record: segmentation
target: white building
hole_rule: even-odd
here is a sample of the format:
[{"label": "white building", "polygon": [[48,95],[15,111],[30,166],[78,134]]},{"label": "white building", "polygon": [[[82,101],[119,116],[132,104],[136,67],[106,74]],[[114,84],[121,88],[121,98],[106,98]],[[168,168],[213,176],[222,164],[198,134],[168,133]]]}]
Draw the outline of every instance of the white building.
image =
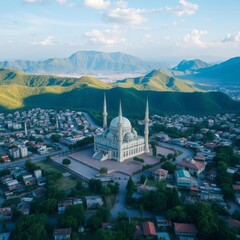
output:
[{"label": "white building", "polygon": [[22,158],[29,156],[28,155],[28,150],[26,146],[21,146],[19,147],[20,151],[20,154]]},{"label": "white building", "polygon": [[122,116],[121,101],[119,107],[119,115],[112,120],[109,127],[107,127],[107,114],[106,99],[104,94],[103,119],[103,130],[104,128],[103,134],[94,137],[94,148],[95,154],[94,152],[93,158],[103,161],[109,159],[114,159],[120,162],[124,160],[141,154],[145,152],[149,152],[148,139],[148,131],[149,116],[148,101],[146,102],[145,121],[145,126],[144,137],[138,135],[135,129],[131,125],[130,121],[126,118]]}]

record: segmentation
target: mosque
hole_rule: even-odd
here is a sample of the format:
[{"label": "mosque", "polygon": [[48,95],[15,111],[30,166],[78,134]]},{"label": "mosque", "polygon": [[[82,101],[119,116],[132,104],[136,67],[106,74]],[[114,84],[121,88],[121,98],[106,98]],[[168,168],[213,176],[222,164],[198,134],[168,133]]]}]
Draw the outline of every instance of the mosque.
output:
[{"label": "mosque", "polygon": [[148,139],[149,131],[148,126],[149,120],[149,116],[148,99],[146,103],[145,118],[145,125],[144,136],[139,136],[134,128],[132,128],[130,121],[126,118],[122,116],[122,111],[121,102],[120,100],[119,107],[119,112],[118,117],[115,117],[111,122],[109,127],[107,127],[107,110],[106,97],[104,94],[103,105],[103,134],[94,137],[94,153],[93,158],[102,161],[109,159],[113,159],[121,162],[129,158],[145,153],[149,152],[149,148]]}]

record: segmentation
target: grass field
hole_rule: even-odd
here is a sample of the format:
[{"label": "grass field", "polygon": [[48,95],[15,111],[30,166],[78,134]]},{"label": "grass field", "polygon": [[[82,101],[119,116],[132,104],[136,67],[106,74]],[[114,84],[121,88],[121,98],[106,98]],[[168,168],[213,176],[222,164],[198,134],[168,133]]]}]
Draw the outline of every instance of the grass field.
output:
[{"label": "grass field", "polygon": [[[66,177],[62,176],[58,181],[57,179],[57,184],[59,187],[61,189],[65,191],[74,188],[76,185],[77,181],[76,177],[72,176],[68,176]],[[44,161],[36,164],[36,165],[40,166],[42,170],[46,171],[55,171],[57,172],[63,173],[67,172],[62,169],[55,166],[55,165],[48,161]]]}]

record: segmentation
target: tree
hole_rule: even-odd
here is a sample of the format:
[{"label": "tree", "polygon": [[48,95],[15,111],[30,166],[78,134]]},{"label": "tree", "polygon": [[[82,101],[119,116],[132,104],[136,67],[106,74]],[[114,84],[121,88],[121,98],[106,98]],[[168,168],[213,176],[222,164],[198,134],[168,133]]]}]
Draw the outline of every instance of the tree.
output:
[{"label": "tree", "polygon": [[180,201],[177,190],[176,188],[172,188],[174,189],[170,189],[168,192],[167,201],[167,208],[170,209],[175,207],[179,205],[180,205]]},{"label": "tree", "polygon": [[174,166],[171,162],[167,161],[163,163],[162,168],[169,171],[169,173],[173,173],[174,172],[176,168],[175,165]]},{"label": "tree", "polygon": [[111,213],[109,208],[105,207],[100,207],[97,211],[96,216],[100,218],[102,222],[107,222],[111,216]]},{"label": "tree", "polygon": [[25,162],[25,166],[27,169],[28,170],[32,173],[36,170],[41,168],[35,164],[30,160],[28,160]]},{"label": "tree", "polygon": [[139,214],[142,219],[144,213],[144,209],[142,205],[140,205],[139,210]]},{"label": "tree", "polygon": [[140,178],[140,183],[143,184],[144,184],[146,180],[146,176],[145,175],[141,175]]},{"label": "tree", "polygon": [[153,156],[157,156],[157,147],[156,149],[157,142],[155,141],[153,141],[149,144],[151,144],[152,150],[152,154]]},{"label": "tree", "polygon": [[71,160],[66,158],[62,160],[62,164],[68,166],[71,164]]},{"label": "tree", "polygon": [[84,210],[82,204],[76,204],[78,205],[73,205],[67,206],[64,212],[59,218],[59,222],[62,227],[71,227],[75,230],[77,230],[78,226],[84,222],[85,218],[84,214]]},{"label": "tree", "polygon": [[59,142],[59,141],[61,137],[61,135],[57,134],[52,134],[50,138],[53,142]]},{"label": "tree", "polygon": [[108,173],[108,169],[104,167],[103,166],[100,170],[100,174],[103,175],[107,174]]},{"label": "tree", "polygon": [[89,188],[92,192],[97,194],[101,193],[102,189],[102,182],[98,179],[90,179],[88,185],[89,183]]},{"label": "tree", "polygon": [[99,229],[96,231],[95,238],[97,240],[116,240],[116,233],[113,231],[106,230],[104,229]]},{"label": "tree", "polygon": [[132,194],[134,192],[135,184],[133,180],[132,181],[132,177],[130,177],[127,183],[126,189],[128,193],[128,194]]},{"label": "tree", "polygon": [[78,180],[76,186],[75,185],[76,190],[80,195],[84,195],[86,191],[86,190],[85,186],[84,186],[82,181],[80,180]]},{"label": "tree", "polygon": [[46,215],[39,214],[37,215],[22,216],[16,223],[16,230],[13,237],[14,240],[24,240],[28,239],[41,240],[46,239],[47,235],[46,228],[46,219],[47,221]]}]

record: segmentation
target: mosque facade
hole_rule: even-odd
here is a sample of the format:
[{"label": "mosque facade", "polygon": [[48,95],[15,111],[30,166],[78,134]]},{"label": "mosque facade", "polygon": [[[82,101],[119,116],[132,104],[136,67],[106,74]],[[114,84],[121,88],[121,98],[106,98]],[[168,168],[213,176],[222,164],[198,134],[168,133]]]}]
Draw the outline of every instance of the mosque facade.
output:
[{"label": "mosque facade", "polygon": [[135,129],[132,126],[129,120],[122,116],[122,111],[121,100],[119,106],[119,112],[118,116],[113,119],[108,128],[107,123],[107,110],[106,97],[104,94],[103,113],[103,133],[94,137],[94,153],[93,158],[102,161],[110,159],[113,159],[120,162],[124,161],[126,159],[131,158],[138,155],[149,152],[148,136],[149,134],[148,124],[149,122],[149,116],[148,99],[146,103],[145,118],[145,125],[144,136],[139,136]]}]

